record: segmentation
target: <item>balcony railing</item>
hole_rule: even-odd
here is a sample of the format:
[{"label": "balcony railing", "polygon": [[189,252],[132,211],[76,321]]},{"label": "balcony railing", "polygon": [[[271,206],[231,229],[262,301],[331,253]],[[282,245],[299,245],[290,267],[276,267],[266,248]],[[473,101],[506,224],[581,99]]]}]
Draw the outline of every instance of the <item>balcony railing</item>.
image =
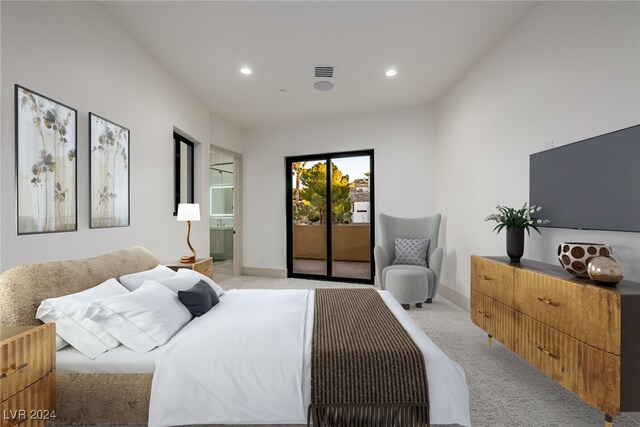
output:
[{"label": "balcony railing", "polygon": [[[334,261],[349,261],[370,262],[370,224],[366,223],[360,224],[332,224],[332,257]],[[303,259],[326,260],[326,225],[294,225],[293,241],[293,255],[294,259]]]}]

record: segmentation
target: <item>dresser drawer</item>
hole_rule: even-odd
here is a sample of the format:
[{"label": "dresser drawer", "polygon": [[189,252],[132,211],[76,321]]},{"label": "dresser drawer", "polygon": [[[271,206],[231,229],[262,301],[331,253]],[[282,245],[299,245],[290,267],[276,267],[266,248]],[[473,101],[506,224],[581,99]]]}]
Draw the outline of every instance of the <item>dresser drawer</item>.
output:
[{"label": "dresser drawer", "polygon": [[490,301],[490,299],[482,294],[473,289],[471,290],[470,311],[470,315],[472,322],[481,328],[481,329],[486,330],[485,326],[486,314],[487,310],[485,307],[485,301]]},{"label": "dresser drawer", "polygon": [[620,351],[620,302],[619,295],[602,288],[572,282],[525,270],[518,269],[515,273],[515,306],[516,310],[594,347],[619,355]]},{"label": "dresser drawer", "polygon": [[0,424],[1,427],[10,427],[14,426],[27,427],[39,427],[49,423],[55,419],[55,371],[52,371],[43,378],[10,398],[0,403],[0,413],[2,417]]},{"label": "dresser drawer", "polygon": [[471,317],[473,322],[507,347],[513,348],[513,339],[515,324],[515,311],[501,303],[472,289],[471,308]]},{"label": "dresser drawer", "polygon": [[614,355],[590,346],[529,317],[520,313],[517,317],[516,335],[514,339],[517,353],[535,367],[591,405],[610,415],[617,415],[620,411],[620,356]]},{"label": "dresser drawer", "polygon": [[54,369],[55,361],[55,324],[46,324],[33,329],[2,341],[0,345],[0,401],[4,401],[41,379]]},{"label": "dresser drawer", "polygon": [[504,304],[510,307],[514,307],[514,269],[507,264],[498,262],[483,258],[472,256],[471,269],[471,288]]},{"label": "dresser drawer", "polygon": [[495,300],[490,299],[484,306],[486,312],[485,325],[485,330],[496,339],[508,348],[513,349],[514,347],[514,336],[516,324],[516,312],[511,308]]}]

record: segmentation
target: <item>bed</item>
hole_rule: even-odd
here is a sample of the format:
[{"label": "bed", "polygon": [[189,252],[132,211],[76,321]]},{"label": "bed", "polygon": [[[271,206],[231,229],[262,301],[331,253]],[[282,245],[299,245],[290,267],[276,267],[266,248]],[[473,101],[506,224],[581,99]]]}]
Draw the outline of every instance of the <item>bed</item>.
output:
[{"label": "bed", "polygon": [[[205,315],[190,322],[165,345],[145,354],[136,353],[121,346],[90,361],[70,346],[57,352],[57,424],[149,424],[153,426],[184,424],[306,424],[310,399],[310,362],[314,301],[314,292],[305,290],[231,290],[221,296],[219,305]],[[152,268],[158,263],[155,257],[143,248],[133,248],[87,260],[21,266],[0,275],[1,324],[37,324],[32,316],[40,300],[85,289],[111,277]],[[430,391],[431,423],[470,425],[467,387],[462,368],[446,356],[425,334],[389,293],[382,291],[380,297],[423,353]],[[18,306],[13,302],[22,300],[29,303]],[[85,278],[75,280],[79,274]]]}]

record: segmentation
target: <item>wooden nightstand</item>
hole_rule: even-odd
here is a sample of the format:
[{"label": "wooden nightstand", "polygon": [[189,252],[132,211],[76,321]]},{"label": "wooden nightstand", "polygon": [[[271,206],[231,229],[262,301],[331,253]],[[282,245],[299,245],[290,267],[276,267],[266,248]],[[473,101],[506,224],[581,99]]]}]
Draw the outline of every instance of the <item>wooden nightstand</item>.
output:
[{"label": "wooden nightstand", "polygon": [[191,269],[200,273],[210,278],[212,277],[213,267],[212,260],[211,256],[207,258],[201,258],[192,263],[183,263],[179,261],[174,262],[166,265],[170,268],[176,271],[181,268]]},{"label": "wooden nightstand", "polygon": [[38,326],[0,326],[0,426],[40,427],[55,419],[55,390],[56,386],[55,363],[55,324],[50,323]]}]

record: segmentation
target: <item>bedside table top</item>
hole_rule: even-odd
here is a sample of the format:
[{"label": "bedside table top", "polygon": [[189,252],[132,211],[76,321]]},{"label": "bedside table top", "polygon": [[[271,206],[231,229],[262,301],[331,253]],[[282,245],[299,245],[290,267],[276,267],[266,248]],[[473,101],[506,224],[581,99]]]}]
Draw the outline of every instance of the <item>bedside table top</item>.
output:
[{"label": "bedside table top", "polygon": [[12,325],[10,326],[0,326],[0,341],[4,341],[4,340],[15,336],[40,326],[33,325],[27,326],[22,326]]},{"label": "bedside table top", "polygon": [[194,265],[192,264],[196,264],[208,261],[213,259],[210,257],[206,257],[208,258],[201,258],[195,259],[197,260],[193,262],[183,263],[178,260],[170,263],[165,264],[166,266],[170,268],[175,267],[188,267]]}]

